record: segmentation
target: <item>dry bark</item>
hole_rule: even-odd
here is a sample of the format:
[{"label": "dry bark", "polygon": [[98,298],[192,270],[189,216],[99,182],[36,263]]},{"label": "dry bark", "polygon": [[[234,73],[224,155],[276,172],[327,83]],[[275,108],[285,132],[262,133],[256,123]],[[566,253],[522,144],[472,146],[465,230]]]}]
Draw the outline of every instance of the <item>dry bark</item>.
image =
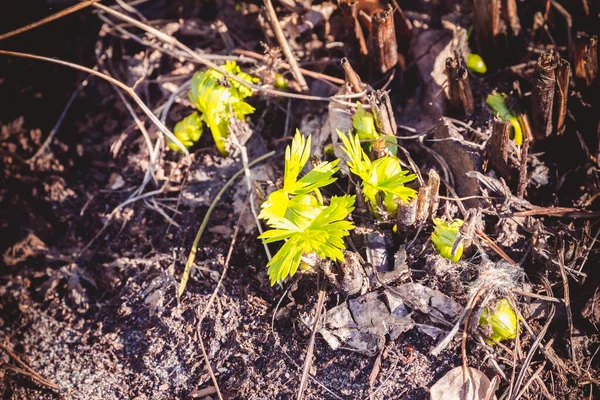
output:
[{"label": "dry bark", "polygon": [[502,0],[502,4],[501,8],[502,14],[503,19],[507,22],[511,29],[513,36],[518,36],[521,30],[520,21],[517,13],[517,9],[516,0]]},{"label": "dry bark", "polygon": [[389,5],[387,11],[377,12],[372,16],[371,24],[371,28],[368,45],[370,62],[369,66],[371,78],[375,79],[379,78],[395,67],[398,62],[398,48],[396,38],[393,14],[393,9]]},{"label": "dry bark", "polygon": [[507,179],[510,174],[510,170],[508,162],[509,151],[510,131],[511,127],[509,122],[496,117],[492,124],[492,135],[488,143],[489,163],[492,168],[496,171],[499,176]]},{"label": "dry bark", "polygon": [[348,49],[347,56],[351,58],[355,65],[359,63],[368,53],[368,49],[361,25],[358,19],[358,0],[339,0],[338,4],[342,13],[345,30],[346,34],[344,40],[346,49]]},{"label": "dry bark", "polygon": [[397,127],[389,96],[385,91],[378,90],[366,96],[367,98],[373,114],[376,127],[381,134],[394,136],[396,135]]},{"label": "dry bark", "polygon": [[557,55],[552,51],[543,54],[539,57],[535,74],[534,75],[532,85],[532,126],[535,139],[542,139],[551,135],[553,130],[552,116],[553,114],[553,106],[556,82],[555,73],[557,65]]},{"label": "dry bark", "polygon": [[468,75],[468,71],[465,67],[461,57],[456,51],[454,58],[451,57],[446,59],[446,72],[448,77],[449,91],[449,108],[451,112],[467,115],[471,115],[474,110],[474,102]]},{"label": "dry bark", "polygon": [[474,27],[478,52],[488,64],[495,64],[495,55],[497,40],[497,36],[500,32],[500,0],[474,0]]},{"label": "dry bark", "polygon": [[556,131],[557,135],[561,135],[564,133],[567,108],[570,66],[569,62],[563,59],[561,59],[558,63],[556,71],[556,87],[554,103],[555,111]]}]

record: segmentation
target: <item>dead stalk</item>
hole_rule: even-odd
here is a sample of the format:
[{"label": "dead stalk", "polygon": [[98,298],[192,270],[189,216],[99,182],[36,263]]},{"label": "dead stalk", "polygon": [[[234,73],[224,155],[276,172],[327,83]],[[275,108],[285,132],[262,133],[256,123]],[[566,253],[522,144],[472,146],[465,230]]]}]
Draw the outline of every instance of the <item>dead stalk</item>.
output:
[{"label": "dead stalk", "polygon": [[495,116],[492,125],[492,134],[488,143],[489,151],[489,161],[490,165],[499,175],[505,179],[509,178],[510,172],[509,163],[508,165],[509,153],[510,131],[511,127],[509,122],[496,117]]},{"label": "dead stalk", "polygon": [[595,79],[598,73],[598,53],[597,55],[598,40],[597,35],[589,36],[582,32],[578,32],[575,38],[574,45],[574,74],[577,79],[583,81],[589,88]]},{"label": "dead stalk", "polygon": [[517,7],[516,0],[502,0],[502,16],[505,21],[507,21],[511,29],[513,36],[518,36],[521,30],[520,21],[517,12]]},{"label": "dead stalk", "polygon": [[346,33],[345,38],[345,42],[349,49],[351,49],[350,54],[349,54],[356,63],[361,59],[367,56],[368,52],[367,43],[366,43],[362,28],[358,19],[358,0],[340,0],[338,4],[342,13]]},{"label": "dead stalk", "polygon": [[345,75],[345,83],[351,88],[353,93],[361,93],[363,90],[363,85],[358,75],[352,67],[350,63],[345,56],[341,61],[341,65],[344,71]]},{"label": "dead stalk", "polygon": [[397,65],[398,61],[398,48],[396,39],[393,12],[390,5],[386,11],[375,13],[372,17],[372,22],[368,45],[370,61],[369,66],[371,77],[377,79],[385,74]]},{"label": "dead stalk", "polygon": [[526,114],[519,114],[518,119],[523,131],[523,144],[521,148],[520,156],[519,175],[516,196],[522,199],[525,195],[529,179],[528,178],[528,155],[530,140],[530,133],[529,122]]},{"label": "dead stalk", "polygon": [[554,103],[555,111],[556,131],[557,135],[563,135],[565,128],[565,120],[567,112],[567,106],[569,82],[570,63],[562,58],[558,63],[556,71],[556,87]]},{"label": "dead stalk", "polygon": [[487,64],[495,64],[496,38],[500,31],[500,0],[474,0],[474,28],[476,39],[478,53],[485,59]]},{"label": "dead stalk", "polygon": [[474,112],[474,102],[468,75],[468,71],[465,67],[462,59],[458,52],[455,52],[454,58],[450,57],[446,59],[446,73],[448,77],[449,103],[450,111],[457,114],[470,115]]},{"label": "dead stalk", "polygon": [[543,54],[539,57],[536,70],[532,84],[532,125],[534,137],[539,140],[547,137],[551,135],[553,130],[553,124],[552,120],[554,96],[556,83],[555,72],[557,65],[557,55],[552,51]]},{"label": "dead stalk", "polygon": [[324,306],[326,295],[326,283],[324,280],[320,287],[316,308],[315,318],[312,329],[311,335],[305,357],[305,361],[303,366],[302,373],[297,395],[297,400],[302,400],[305,389],[306,389],[310,368],[312,364],[312,355],[313,357],[315,339],[318,328],[321,321],[321,316]]}]

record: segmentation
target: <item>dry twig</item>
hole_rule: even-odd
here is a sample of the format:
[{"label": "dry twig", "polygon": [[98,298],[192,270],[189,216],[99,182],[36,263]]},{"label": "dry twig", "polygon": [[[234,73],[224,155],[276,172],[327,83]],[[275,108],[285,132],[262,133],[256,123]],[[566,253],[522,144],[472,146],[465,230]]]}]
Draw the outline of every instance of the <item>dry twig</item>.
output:
[{"label": "dry twig", "polygon": [[291,50],[279,23],[275,10],[272,4],[271,0],[263,0],[266,8],[267,14],[274,32],[282,50],[289,64],[290,68],[295,80],[296,80],[304,93],[308,91],[308,86],[299,68],[299,66]]}]

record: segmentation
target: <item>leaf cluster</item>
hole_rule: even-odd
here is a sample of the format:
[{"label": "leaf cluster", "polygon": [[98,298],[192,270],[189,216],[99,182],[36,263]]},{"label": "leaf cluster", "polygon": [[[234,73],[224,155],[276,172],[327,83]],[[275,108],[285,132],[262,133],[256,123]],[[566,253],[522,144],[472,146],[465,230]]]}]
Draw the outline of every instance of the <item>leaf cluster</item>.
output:
[{"label": "leaf cluster", "polygon": [[342,149],[349,158],[348,164],[350,171],[362,180],[361,188],[373,211],[377,212],[383,206],[387,213],[394,214],[397,210],[399,200],[407,203],[416,196],[416,191],[404,184],[412,181],[417,177],[413,174],[408,174],[408,170],[402,170],[398,157],[387,155],[372,161],[361,146],[359,135],[346,135],[338,130],[337,132],[343,144]]},{"label": "leaf cluster", "polygon": [[311,137],[306,138],[297,131],[290,146],[286,147],[283,188],[270,193],[267,201],[263,203],[259,218],[265,220],[270,229],[258,237],[265,243],[286,240],[284,244],[267,265],[271,284],[274,284],[296,273],[301,263],[302,256],[314,253],[321,258],[343,261],[344,237],[354,228],[353,224],[345,219],[354,209],[355,196],[332,196],[329,205],[325,205],[319,189],[330,184],[336,180],[333,176],[338,170],[339,160],[321,163],[299,179],[300,173],[307,163],[310,156]]},{"label": "leaf cluster", "polygon": [[[214,70],[211,69],[194,73],[189,94],[190,100],[200,113],[195,112],[177,123],[174,129],[175,135],[186,147],[190,147],[201,138],[203,122],[209,127],[219,152],[224,156],[228,154],[226,144],[229,133],[229,117],[234,117],[241,120],[254,112],[254,108],[243,100],[252,95],[252,90],[236,81],[227,81],[224,75]],[[224,67],[226,71],[250,83],[256,83],[258,79],[242,71],[234,61],[228,61]],[[173,143],[168,143],[171,149],[177,150],[177,146]]]}]

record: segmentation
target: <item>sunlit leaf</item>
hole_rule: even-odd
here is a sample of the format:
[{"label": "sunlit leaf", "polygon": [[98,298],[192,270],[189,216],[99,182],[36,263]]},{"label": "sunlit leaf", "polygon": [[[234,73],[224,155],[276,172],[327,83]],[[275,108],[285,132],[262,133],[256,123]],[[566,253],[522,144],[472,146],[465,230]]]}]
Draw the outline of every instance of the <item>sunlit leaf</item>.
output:
[{"label": "sunlit leaf", "polygon": [[463,225],[464,221],[460,219],[456,219],[450,223],[438,218],[433,219],[434,225],[434,231],[431,238],[435,248],[441,256],[458,263],[462,255],[464,246],[462,242],[458,246],[454,255],[452,254],[452,250],[456,241],[460,227]]}]

